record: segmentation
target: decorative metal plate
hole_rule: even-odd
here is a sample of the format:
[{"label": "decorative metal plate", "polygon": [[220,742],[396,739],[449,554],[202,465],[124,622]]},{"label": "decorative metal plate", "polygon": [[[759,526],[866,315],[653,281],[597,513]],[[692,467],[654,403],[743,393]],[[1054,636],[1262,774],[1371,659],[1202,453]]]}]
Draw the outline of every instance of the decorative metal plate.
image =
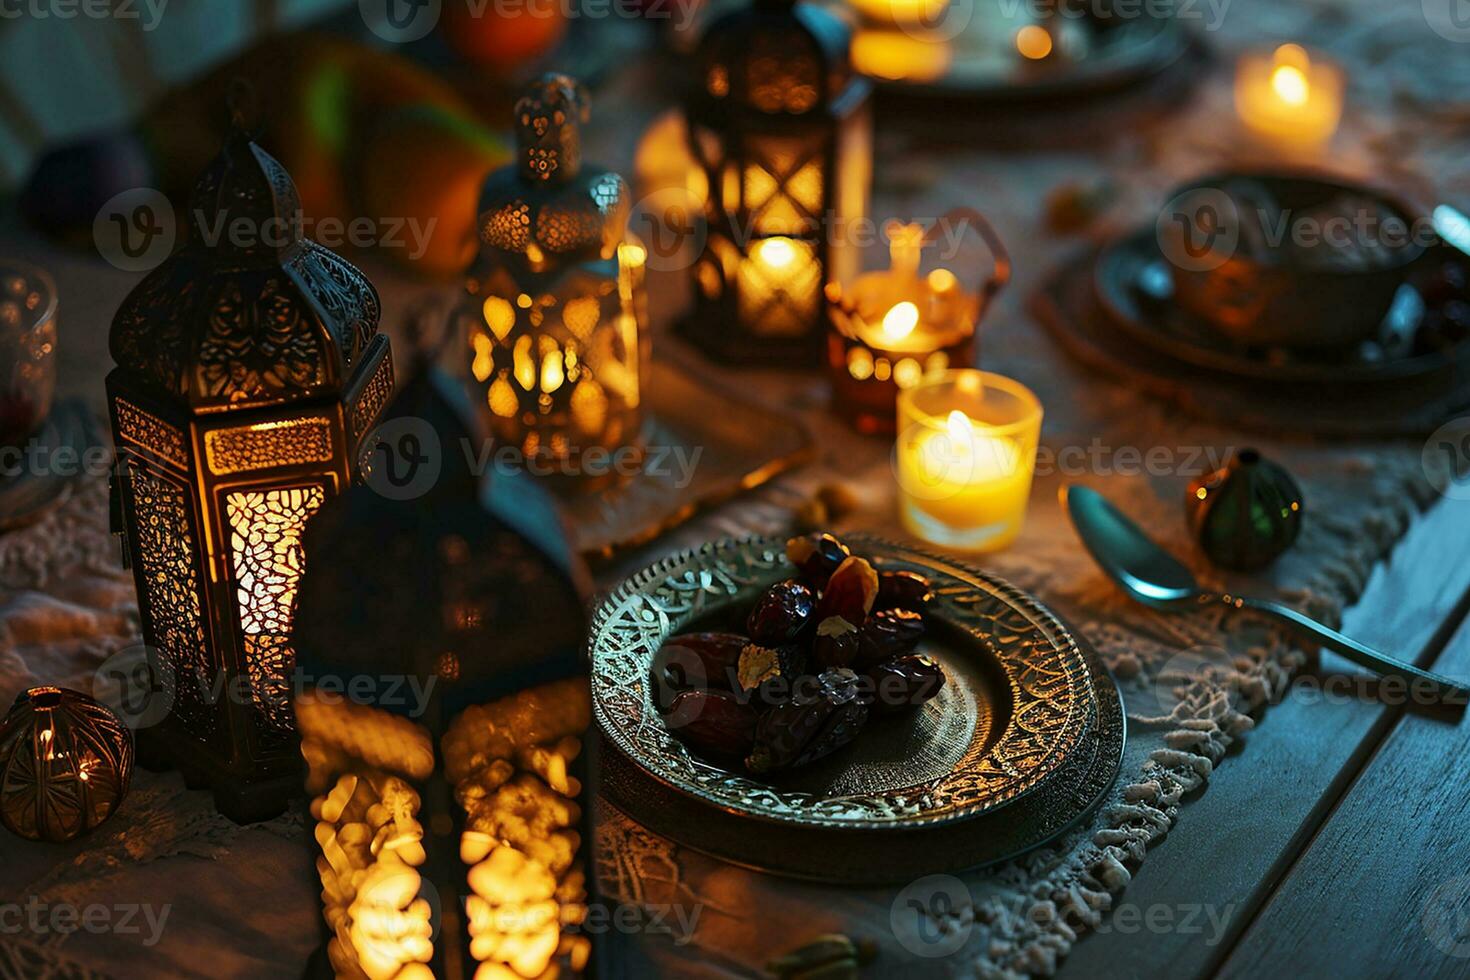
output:
[{"label": "decorative metal plate", "polygon": [[931,628],[920,649],[939,659],[949,679],[942,694],[911,715],[875,720],[854,744],[814,765],[766,780],[712,766],[694,756],[666,730],[650,699],[649,672],[653,655],[670,635],[694,629],[734,628],[762,588],[794,573],[779,539],[727,539],[676,555],[633,576],[604,601],[594,619],[591,645],[594,711],[606,738],[642,770],[677,792],[741,816],[799,826],[897,831],[976,817],[1032,791],[1067,762],[1098,715],[1095,676],[1074,636],[1042,605],[1005,582],[971,568],[885,541],[854,537],[848,544],[881,567],[914,569],[931,578],[936,595],[926,617]]},{"label": "decorative metal plate", "polygon": [[1097,715],[1064,763],[1035,789],[997,809],[970,819],[912,830],[846,830],[836,833],[826,828],[754,821],[707,805],[654,780],[604,740],[600,758],[599,787],[602,797],[646,828],[691,848],[741,866],[788,877],[847,885],[874,885],[910,881],[926,875],[990,866],[1052,841],[1092,813],[1110,792],[1119,771],[1126,739],[1126,723],[1118,691],[1097,656],[1083,643],[1083,651],[1097,687]]}]

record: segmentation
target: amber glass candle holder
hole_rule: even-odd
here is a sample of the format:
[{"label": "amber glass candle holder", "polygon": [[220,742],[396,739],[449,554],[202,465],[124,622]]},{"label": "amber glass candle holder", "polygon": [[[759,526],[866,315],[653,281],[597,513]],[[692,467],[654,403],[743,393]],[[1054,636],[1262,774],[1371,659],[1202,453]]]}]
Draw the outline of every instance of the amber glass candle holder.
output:
[{"label": "amber glass candle holder", "polygon": [[975,370],[954,370],[933,376],[898,395],[897,414],[898,431],[895,459],[902,522],[911,533],[931,543],[961,551],[995,551],[1007,546],[1021,530],[1030,493],[1043,413],[1039,399],[1023,385],[999,375]]},{"label": "amber glass candle holder", "polygon": [[[886,230],[890,239],[891,269],[860,275],[848,289],[832,282],[826,289],[829,318],[827,362],[835,410],[862,433],[894,433],[897,393],[917,386],[926,376],[973,363],[976,325],[995,294],[1009,281],[1010,265],[1007,252],[991,226],[980,214],[968,209],[956,209],[925,230],[917,224],[891,223]],[[952,271],[940,267],[923,276],[919,272],[921,249],[934,241],[939,231],[961,221],[973,224],[991,252],[992,268],[976,291],[966,291]]]}]

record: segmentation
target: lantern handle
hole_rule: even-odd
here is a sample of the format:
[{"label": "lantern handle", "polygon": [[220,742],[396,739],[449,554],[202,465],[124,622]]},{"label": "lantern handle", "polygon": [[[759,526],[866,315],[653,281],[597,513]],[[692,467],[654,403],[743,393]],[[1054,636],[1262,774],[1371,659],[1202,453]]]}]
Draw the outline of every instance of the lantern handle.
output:
[{"label": "lantern handle", "polygon": [[924,245],[933,243],[942,229],[962,220],[973,227],[990,252],[992,268],[989,277],[982,280],[978,290],[982,311],[996,294],[1009,283],[1011,275],[1011,261],[1008,251],[991,224],[979,211],[969,207],[958,207],[950,210],[940,217],[924,234]]}]

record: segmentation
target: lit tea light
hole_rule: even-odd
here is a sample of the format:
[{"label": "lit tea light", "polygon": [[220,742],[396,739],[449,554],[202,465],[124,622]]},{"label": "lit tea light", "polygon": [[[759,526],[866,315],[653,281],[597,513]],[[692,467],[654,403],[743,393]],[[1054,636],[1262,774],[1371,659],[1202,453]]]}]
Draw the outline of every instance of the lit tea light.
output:
[{"label": "lit tea light", "polygon": [[[990,298],[1009,278],[1009,262],[1004,249],[983,218],[971,211],[955,211],[927,231],[917,224],[889,224],[890,269],[859,276],[849,289],[832,282],[826,288],[829,312],[828,367],[833,386],[835,408],[864,433],[893,432],[896,393],[917,386],[927,374],[972,362],[975,327]],[[995,268],[977,294],[965,291],[952,271],[940,267],[923,276],[919,270],[921,250],[940,229],[960,220],[973,223],[991,249]]]},{"label": "lit tea light", "polygon": [[1030,493],[1043,409],[1033,393],[1018,383],[998,375],[972,370],[956,370],[925,378],[920,385],[899,393],[897,409],[898,438],[895,457],[899,488],[901,518],[908,530],[928,542],[960,550],[989,551],[1007,546],[1020,531]]},{"label": "lit tea light", "polygon": [[903,26],[921,26],[930,27],[938,24],[944,16],[949,5],[949,0],[849,0],[849,4],[865,19],[875,23]]},{"label": "lit tea light", "polygon": [[1335,65],[1313,57],[1298,44],[1283,44],[1270,54],[1247,54],[1240,59],[1235,78],[1235,104],[1237,113],[1245,126],[1258,135],[1289,148],[1310,149],[1325,143],[1335,132],[1341,116],[1344,82],[1342,73]]},{"label": "lit tea light", "polygon": [[949,69],[953,60],[953,44],[937,32],[930,35],[916,28],[866,27],[855,32],[851,48],[851,58],[854,69],[863,75],[897,81],[931,81],[943,77]]}]

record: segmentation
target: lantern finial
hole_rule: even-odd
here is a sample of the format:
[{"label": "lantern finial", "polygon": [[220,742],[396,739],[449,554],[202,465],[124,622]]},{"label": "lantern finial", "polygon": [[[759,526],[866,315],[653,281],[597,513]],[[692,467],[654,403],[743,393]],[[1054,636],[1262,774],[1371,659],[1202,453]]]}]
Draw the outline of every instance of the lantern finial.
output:
[{"label": "lantern finial", "polygon": [[590,96],[580,82],[565,74],[547,73],[525,87],[514,108],[516,133],[521,174],[528,180],[562,183],[578,175],[581,167],[580,127],[590,119]]}]

